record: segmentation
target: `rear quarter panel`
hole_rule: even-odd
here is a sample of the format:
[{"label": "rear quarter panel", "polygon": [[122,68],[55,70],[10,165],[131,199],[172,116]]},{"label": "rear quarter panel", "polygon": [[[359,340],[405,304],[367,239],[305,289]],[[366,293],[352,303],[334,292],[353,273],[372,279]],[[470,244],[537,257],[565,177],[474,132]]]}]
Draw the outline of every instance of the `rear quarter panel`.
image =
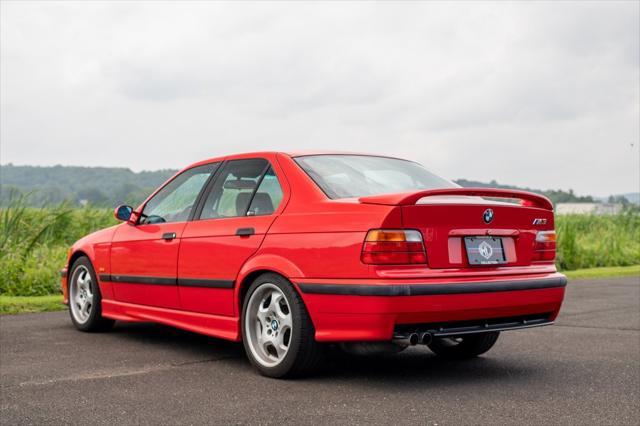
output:
[{"label": "rear quarter panel", "polygon": [[369,267],[361,262],[360,257],[363,242],[369,229],[384,227],[396,228],[401,226],[400,209],[385,206],[363,205],[346,202],[327,201],[314,206],[312,212],[290,214],[286,212],[275,220],[260,249],[260,254],[281,256],[296,265],[299,276],[292,276],[288,278],[366,278],[369,274]]}]

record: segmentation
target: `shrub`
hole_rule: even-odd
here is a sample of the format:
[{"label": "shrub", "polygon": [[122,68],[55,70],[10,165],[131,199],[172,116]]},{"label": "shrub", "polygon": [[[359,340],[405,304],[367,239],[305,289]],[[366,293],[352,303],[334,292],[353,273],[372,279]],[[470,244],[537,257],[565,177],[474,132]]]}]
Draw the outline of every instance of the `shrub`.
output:
[{"label": "shrub", "polygon": [[562,270],[572,270],[585,268],[609,266],[626,266],[640,264],[640,214],[628,212],[612,216],[574,215],[560,216],[556,217],[556,228],[558,236],[557,266]]},{"label": "shrub", "polygon": [[10,206],[0,210],[0,294],[30,296],[53,294],[60,291],[59,284],[60,280],[59,272],[65,261],[68,249],[76,240],[96,230],[115,224],[115,220],[109,210],[90,208],[75,209],[63,204],[52,207],[39,209],[26,207],[25,197],[17,197],[12,199]]}]

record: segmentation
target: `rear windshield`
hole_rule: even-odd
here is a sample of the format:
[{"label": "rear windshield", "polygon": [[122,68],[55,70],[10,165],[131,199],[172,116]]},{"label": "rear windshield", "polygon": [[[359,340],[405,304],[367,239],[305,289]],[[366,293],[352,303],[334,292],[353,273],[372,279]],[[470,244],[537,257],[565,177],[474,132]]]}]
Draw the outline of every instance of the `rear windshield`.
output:
[{"label": "rear windshield", "polygon": [[333,199],[359,197],[373,195],[429,189],[436,189],[457,187],[457,185],[430,172],[420,165],[411,161],[382,157],[355,155],[314,155],[294,158],[297,163],[325,193],[329,197]]}]

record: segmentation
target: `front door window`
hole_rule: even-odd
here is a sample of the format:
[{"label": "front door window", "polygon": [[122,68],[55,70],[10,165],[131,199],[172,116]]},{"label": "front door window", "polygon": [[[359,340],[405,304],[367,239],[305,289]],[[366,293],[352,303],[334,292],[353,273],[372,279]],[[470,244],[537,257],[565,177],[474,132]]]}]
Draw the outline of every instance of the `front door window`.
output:
[{"label": "front door window", "polygon": [[177,222],[183,222],[188,220],[198,196],[206,183],[210,175],[214,172],[218,165],[214,163],[192,168],[179,175],[157,193],[148,201],[143,210],[140,222],[142,224],[151,224]]}]

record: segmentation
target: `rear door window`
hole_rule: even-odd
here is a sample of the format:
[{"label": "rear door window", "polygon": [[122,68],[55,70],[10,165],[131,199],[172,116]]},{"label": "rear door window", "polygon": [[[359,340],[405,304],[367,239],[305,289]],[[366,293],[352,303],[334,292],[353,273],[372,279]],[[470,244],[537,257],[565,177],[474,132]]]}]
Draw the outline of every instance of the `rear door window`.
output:
[{"label": "rear door window", "polygon": [[265,174],[252,200],[246,215],[254,216],[261,215],[268,215],[274,213],[282,200],[283,196],[282,189],[272,168],[270,167]]},{"label": "rear door window", "polygon": [[282,191],[275,174],[266,159],[248,159],[246,160],[233,160],[228,162],[218,176],[204,202],[200,219],[211,219],[272,214],[280,203],[282,199]]}]

